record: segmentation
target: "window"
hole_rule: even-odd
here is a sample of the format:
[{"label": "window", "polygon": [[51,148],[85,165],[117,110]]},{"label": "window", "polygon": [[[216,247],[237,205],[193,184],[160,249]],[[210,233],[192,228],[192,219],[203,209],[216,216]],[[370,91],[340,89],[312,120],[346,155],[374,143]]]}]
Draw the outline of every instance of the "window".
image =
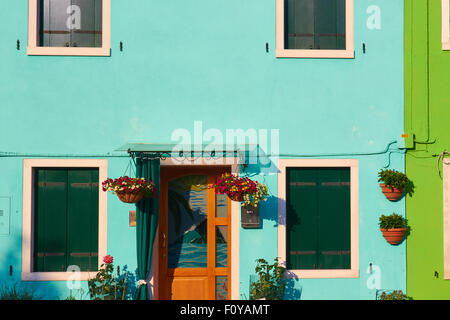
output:
[{"label": "window", "polygon": [[23,251],[22,280],[67,280],[71,272],[66,272],[69,266],[76,266],[80,269],[82,280],[87,280],[90,276],[94,276],[101,262],[102,257],[106,254],[106,194],[100,190],[100,181],[106,180],[106,160],[61,160],[29,159],[24,161]]},{"label": "window", "polygon": [[443,205],[444,217],[444,279],[450,279],[450,158],[444,158],[443,163],[443,195],[444,201]]},{"label": "window", "polygon": [[279,161],[279,224],[278,255],[285,263],[287,268],[292,274],[302,278],[347,278],[359,276],[358,255],[358,161],[353,159],[349,160],[327,160],[323,159],[313,160],[294,160],[288,159]]},{"label": "window", "polygon": [[353,0],[277,0],[277,13],[276,22],[277,26],[276,37],[276,57],[304,58],[354,58],[353,31]]},{"label": "window", "polygon": [[110,0],[29,0],[29,34],[28,55],[87,55],[110,56]]},{"label": "window", "polygon": [[78,265],[81,271],[97,271],[98,253],[98,168],[35,168],[34,173],[35,188],[34,197],[34,224],[33,229],[34,235],[33,272],[66,271],[69,265]]},{"label": "window", "polygon": [[443,50],[450,50],[450,0],[442,0],[442,46]]}]

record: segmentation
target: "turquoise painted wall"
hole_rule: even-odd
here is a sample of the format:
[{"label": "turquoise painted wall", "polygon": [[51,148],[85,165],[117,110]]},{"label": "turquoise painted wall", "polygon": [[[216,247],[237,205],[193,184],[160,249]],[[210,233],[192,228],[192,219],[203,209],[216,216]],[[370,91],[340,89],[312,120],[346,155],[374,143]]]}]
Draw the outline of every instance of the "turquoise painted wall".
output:
[{"label": "turquoise painted wall", "polygon": [[[400,139],[403,127],[403,1],[375,0],[355,0],[355,59],[275,59],[275,0],[246,0],[200,0],[193,3],[182,1],[115,0],[112,4],[112,57],[47,57],[27,56],[27,1],[12,1],[0,13],[1,30],[14,30],[9,32],[2,31],[0,51],[0,90],[1,102],[0,151],[33,154],[108,154],[127,142],[168,143],[174,129],[185,128],[193,132],[194,120],[203,120],[203,129],[216,128],[225,133],[225,129],[280,129],[280,153],[287,154],[373,153],[385,149],[389,142]],[[404,155],[400,153],[353,157],[359,158],[360,271],[360,279],[299,279],[295,284],[292,297],[304,299],[375,299],[375,290],[367,288],[369,262],[381,269],[381,288],[406,290],[405,244],[395,247],[388,245],[378,229],[378,217],[383,213],[404,213],[404,200],[394,203],[387,202],[377,186],[377,171],[389,163],[391,168],[404,171]],[[0,236],[0,279],[11,281],[20,279],[21,255],[22,187],[23,157],[2,157],[0,161],[0,196],[11,196],[11,230],[9,236]],[[263,228],[258,230],[240,230],[240,290],[242,297],[248,297],[248,282],[257,258],[273,259],[276,255],[277,242],[276,199],[271,197],[262,209]],[[127,264],[130,270],[135,270],[135,230],[128,227],[128,211],[130,207],[108,196],[108,250],[120,265]],[[65,297],[69,292],[62,283],[31,283],[48,297]],[[381,30],[367,29],[367,7],[376,4],[381,10]],[[122,176],[130,159],[110,157],[108,161],[108,176]],[[256,180],[266,181],[273,196],[277,195],[277,175],[255,175]],[[14,267],[13,280],[8,276],[11,263]],[[16,42],[19,38],[22,48],[16,51]],[[124,45],[124,52],[119,51],[120,40]],[[363,42],[368,50],[362,53]],[[269,42],[269,53],[264,49]]]}]

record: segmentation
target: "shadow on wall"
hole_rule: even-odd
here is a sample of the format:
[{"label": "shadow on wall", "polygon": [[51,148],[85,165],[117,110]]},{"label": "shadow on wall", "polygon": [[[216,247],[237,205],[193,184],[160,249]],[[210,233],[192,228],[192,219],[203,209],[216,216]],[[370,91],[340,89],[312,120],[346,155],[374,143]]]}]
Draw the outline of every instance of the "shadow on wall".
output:
[{"label": "shadow on wall", "polygon": [[273,223],[273,227],[278,227],[278,197],[273,196],[269,196],[266,201],[262,201],[260,205],[261,207],[260,214],[260,218],[263,224],[266,221],[272,221]]},{"label": "shadow on wall", "polygon": [[136,268],[134,272],[132,272],[128,271],[128,266],[124,264],[123,270],[124,274],[128,272],[127,277],[127,289],[125,297],[125,300],[133,300],[133,298],[137,288],[136,284],[138,280],[137,273],[138,275],[138,269]]},{"label": "shadow on wall", "polygon": [[22,238],[16,236],[10,235],[8,240],[4,241],[5,237],[1,240],[8,244],[8,246],[3,248],[1,264],[0,265],[0,300],[58,300],[61,292],[49,282],[44,283],[40,282],[21,281],[21,266]]},{"label": "shadow on wall", "polygon": [[285,291],[284,296],[284,300],[301,300],[302,291],[303,289],[299,281],[300,279],[289,271],[286,272],[288,280],[287,278]]},{"label": "shadow on wall", "polygon": [[[6,236],[1,238],[2,244],[7,244],[7,247],[3,247],[1,254],[0,267],[0,300],[87,300],[91,300],[87,281],[81,281],[81,289],[70,289],[65,281],[21,281],[21,265],[22,239],[18,237],[9,236],[9,240]],[[133,271],[129,271],[127,265],[124,265],[122,272],[123,274],[127,273],[127,290],[125,296],[125,300],[132,300],[136,290],[137,276],[137,270]]]}]

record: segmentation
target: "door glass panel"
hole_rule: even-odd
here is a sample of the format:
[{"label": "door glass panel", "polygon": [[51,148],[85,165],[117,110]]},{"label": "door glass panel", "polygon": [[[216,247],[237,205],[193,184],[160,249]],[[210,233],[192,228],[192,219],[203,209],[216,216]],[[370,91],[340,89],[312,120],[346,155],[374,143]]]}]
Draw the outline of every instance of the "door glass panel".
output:
[{"label": "door glass panel", "polygon": [[228,226],[216,226],[216,267],[220,268],[221,267],[227,267],[227,262],[228,254],[227,256],[228,248]]},{"label": "door glass panel", "polygon": [[168,189],[168,268],[207,268],[207,175],[189,175],[169,182]]},{"label": "door glass panel", "polygon": [[228,294],[228,277],[226,276],[216,276],[216,300],[227,300]]},{"label": "door glass panel", "polygon": [[228,196],[225,194],[216,194],[216,217],[221,218],[226,218],[228,215]]}]

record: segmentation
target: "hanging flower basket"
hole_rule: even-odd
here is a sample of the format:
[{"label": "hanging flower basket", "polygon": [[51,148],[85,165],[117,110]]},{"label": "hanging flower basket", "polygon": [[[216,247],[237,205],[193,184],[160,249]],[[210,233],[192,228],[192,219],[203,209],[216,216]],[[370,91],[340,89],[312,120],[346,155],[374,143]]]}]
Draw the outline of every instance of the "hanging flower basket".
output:
[{"label": "hanging flower basket", "polygon": [[265,201],[268,194],[268,189],[265,185],[252,180],[246,177],[240,178],[238,176],[227,173],[225,173],[217,178],[215,186],[215,190],[216,194],[227,194],[229,198],[233,201],[242,202],[241,206],[258,206],[259,202],[263,200]]},{"label": "hanging flower basket", "polygon": [[157,196],[156,188],[153,182],[149,181],[144,178],[131,178],[127,176],[124,176],[114,180],[109,178],[102,183],[102,190],[106,192],[108,191],[112,193],[117,195],[120,200],[125,203],[136,203],[145,198],[153,198]]},{"label": "hanging flower basket", "polygon": [[240,202],[244,201],[244,196],[242,194],[234,193],[236,194],[231,194],[227,196],[233,201]]},{"label": "hanging flower basket", "polygon": [[121,192],[117,192],[116,194],[121,201],[125,203],[136,203],[144,198],[144,194],[142,193],[138,193],[132,194],[134,193]]}]

